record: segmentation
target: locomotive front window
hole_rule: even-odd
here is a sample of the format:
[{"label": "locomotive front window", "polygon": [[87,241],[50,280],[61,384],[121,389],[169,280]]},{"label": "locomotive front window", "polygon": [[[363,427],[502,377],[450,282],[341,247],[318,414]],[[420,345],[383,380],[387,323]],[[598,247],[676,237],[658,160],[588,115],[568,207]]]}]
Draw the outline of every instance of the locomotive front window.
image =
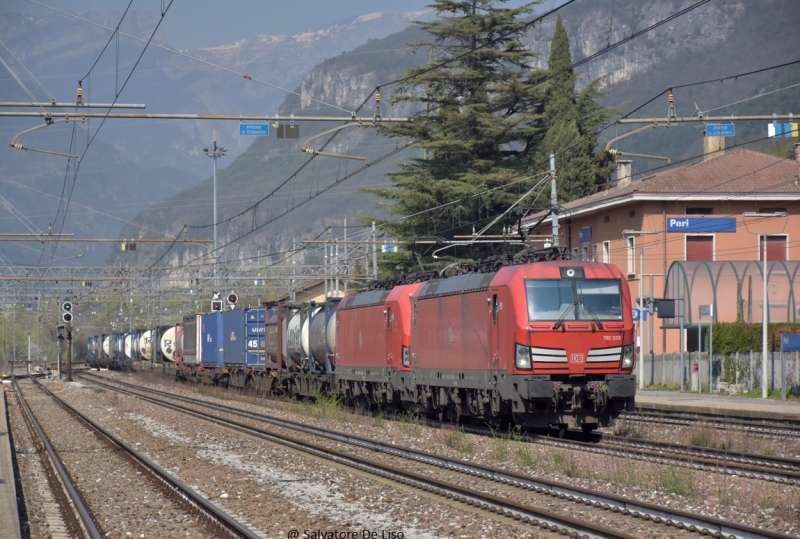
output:
[{"label": "locomotive front window", "polygon": [[622,298],[619,281],[611,279],[555,279],[551,280],[525,280],[529,321],[580,320],[622,320]]},{"label": "locomotive front window", "polygon": [[576,280],[576,289],[578,296],[578,318],[583,319],[615,320],[622,320],[622,300],[619,281],[610,279],[596,279],[594,280]]},{"label": "locomotive front window", "polygon": [[574,293],[572,280],[526,280],[526,290],[528,305],[529,320],[534,321],[549,320],[557,320],[566,314],[566,319],[574,319],[574,312],[567,312],[574,308]]}]

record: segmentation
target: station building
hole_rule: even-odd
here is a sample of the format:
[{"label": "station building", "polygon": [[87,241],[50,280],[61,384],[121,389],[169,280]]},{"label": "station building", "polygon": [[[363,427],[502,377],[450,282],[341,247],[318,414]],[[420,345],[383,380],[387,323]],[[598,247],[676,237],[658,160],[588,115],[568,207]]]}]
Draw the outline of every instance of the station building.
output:
[{"label": "station building", "polygon": [[[795,158],[784,158],[746,149],[718,152],[719,156],[689,165],[670,167],[632,182],[630,161],[617,161],[617,186],[560,206],[558,221],[559,244],[570,248],[575,258],[616,264],[626,276],[633,298],[682,298],[684,307],[684,349],[688,351],[705,350],[705,334],[711,318],[716,322],[744,321],[756,323],[762,321],[763,285],[761,262],[766,242],[767,266],[767,309],[770,322],[800,322],[800,180],[800,144],[795,144]],[[681,346],[679,319],[663,319],[649,315],[646,321],[638,322],[644,353],[678,352]],[[521,226],[532,235],[552,235],[554,219],[541,213],[525,219]],[[699,317],[702,305],[705,318]]]}]

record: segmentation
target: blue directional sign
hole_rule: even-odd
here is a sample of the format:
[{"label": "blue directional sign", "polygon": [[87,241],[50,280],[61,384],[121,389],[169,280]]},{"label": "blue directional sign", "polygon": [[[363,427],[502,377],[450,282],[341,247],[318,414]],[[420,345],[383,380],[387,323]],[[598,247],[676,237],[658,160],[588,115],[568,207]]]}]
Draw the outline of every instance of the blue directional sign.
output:
[{"label": "blue directional sign", "polygon": [[707,124],[706,127],[706,136],[717,136],[730,137],[735,136],[735,124]]},{"label": "blue directional sign", "polygon": [[632,318],[633,322],[646,321],[647,319],[647,310],[645,309],[632,308]]},{"label": "blue directional sign", "polygon": [[671,217],[667,221],[667,232],[691,233],[704,232],[736,233],[736,218],[721,217],[715,218],[697,218],[683,217],[679,218]]},{"label": "blue directional sign", "polygon": [[258,124],[240,123],[239,126],[239,135],[264,136],[269,136],[269,124]]}]

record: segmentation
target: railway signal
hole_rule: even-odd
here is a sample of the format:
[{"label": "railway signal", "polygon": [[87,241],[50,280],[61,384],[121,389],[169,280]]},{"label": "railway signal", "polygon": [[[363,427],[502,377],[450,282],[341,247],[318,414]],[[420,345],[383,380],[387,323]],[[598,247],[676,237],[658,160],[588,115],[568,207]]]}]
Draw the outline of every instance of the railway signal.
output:
[{"label": "railway signal", "polygon": [[231,293],[227,295],[227,300],[230,305],[233,306],[235,305],[238,299],[238,297],[235,293]]},{"label": "railway signal", "polygon": [[222,311],[222,301],[220,300],[212,300],[211,303],[211,311]]},{"label": "railway signal", "polygon": [[72,303],[69,301],[64,301],[61,306],[62,307],[61,320],[65,323],[69,323],[73,320],[72,307]]}]

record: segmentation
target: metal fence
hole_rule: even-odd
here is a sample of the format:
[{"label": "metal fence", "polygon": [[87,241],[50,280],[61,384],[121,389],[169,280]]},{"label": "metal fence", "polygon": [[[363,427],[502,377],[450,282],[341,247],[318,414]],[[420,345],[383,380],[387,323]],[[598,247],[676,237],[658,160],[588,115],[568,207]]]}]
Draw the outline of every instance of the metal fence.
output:
[{"label": "metal fence", "polygon": [[[708,353],[684,352],[684,366],[683,371],[684,389],[698,391],[698,381],[704,392],[709,392],[709,381],[713,392],[720,391],[720,382],[724,382],[723,389],[729,384],[741,385],[743,390],[751,390],[761,388],[762,368],[760,351],[753,351],[749,353],[728,355],[714,354],[709,365]],[[643,371],[645,386],[661,386],[676,387],[681,385],[681,365],[679,352],[670,354],[646,354],[643,360]],[[773,352],[768,355],[767,370],[768,389],[782,389],[782,360],[785,359],[785,385],[787,393],[800,394],[800,352]],[[709,378],[709,367],[713,376]]]}]

